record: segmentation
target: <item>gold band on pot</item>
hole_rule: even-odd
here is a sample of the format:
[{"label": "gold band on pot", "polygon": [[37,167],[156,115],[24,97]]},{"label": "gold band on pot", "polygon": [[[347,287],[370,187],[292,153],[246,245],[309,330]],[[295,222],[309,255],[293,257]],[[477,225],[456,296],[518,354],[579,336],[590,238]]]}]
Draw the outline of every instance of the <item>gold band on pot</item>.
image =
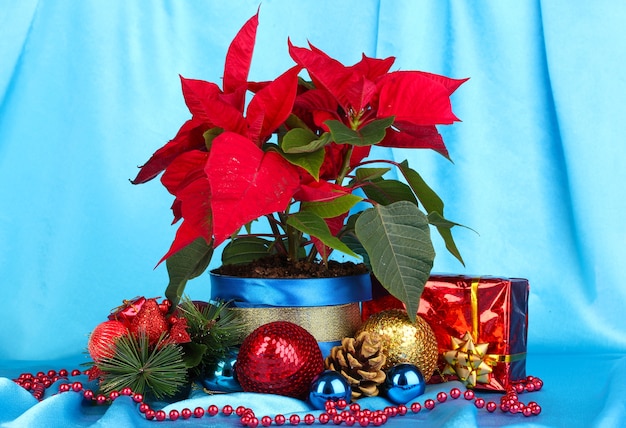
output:
[{"label": "gold band on pot", "polygon": [[318,342],[327,342],[338,341],[346,337],[352,337],[361,325],[361,318],[359,302],[330,306],[294,307],[270,307],[248,308],[231,308],[230,310],[236,312],[239,318],[245,325],[245,335],[249,334],[260,326],[273,321],[289,321],[302,327],[312,334]]}]

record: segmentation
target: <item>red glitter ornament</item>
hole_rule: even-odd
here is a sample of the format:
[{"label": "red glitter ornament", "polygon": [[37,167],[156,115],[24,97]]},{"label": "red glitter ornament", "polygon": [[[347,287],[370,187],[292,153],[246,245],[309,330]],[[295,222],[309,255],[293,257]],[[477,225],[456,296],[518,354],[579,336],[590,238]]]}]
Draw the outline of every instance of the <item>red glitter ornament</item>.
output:
[{"label": "red glitter ornament", "polygon": [[155,299],[147,299],[135,317],[133,317],[130,328],[130,332],[138,336],[142,330],[147,335],[150,345],[156,344],[163,333],[169,332],[169,325],[165,317],[159,308],[159,306]]},{"label": "red glitter ornament", "polygon": [[170,321],[171,325],[169,330],[170,340],[176,343],[187,343],[192,341],[187,331],[187,321],[185,318],[181,318],[171,317]]},{"label": "red glitter ornament", "polygon": [[128,333],[126,326],[122,323],[116,320],[101,322],[92,332],[89,337],[88,346],[88,351],[91,357],[95,362],[99,362],[103,358],[109,358],[113,356],[115,351],[115,340],[120,337]]},{"label": "red glitter ornament", "polygon": [[269,393],[303,399],[307,396],[312,379],[324,370],[323,358],[315,338],[305,329],[293,323],[285,321],[277,321],[260,326],[247,337],[241,346],[235,366],[235,372],[243,390],[248,392]]}]

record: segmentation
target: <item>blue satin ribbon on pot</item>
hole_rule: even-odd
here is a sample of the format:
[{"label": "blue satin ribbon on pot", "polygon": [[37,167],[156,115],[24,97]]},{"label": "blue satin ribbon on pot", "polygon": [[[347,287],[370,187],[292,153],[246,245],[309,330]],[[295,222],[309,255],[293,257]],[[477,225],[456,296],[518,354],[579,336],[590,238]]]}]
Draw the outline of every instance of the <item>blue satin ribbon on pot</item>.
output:
[{"label": "blue satin ribbon on pot", "polygon": [[335,278],[314,278],[315,284],[313,285],[306,279],[284,279],[242,278],[227,276],[211,273],[211,300],[217,299],[234,302],[237,307],[290,306],[313,306],[338,305],[355,302],[372,300],[371,282],[369,274]]}]

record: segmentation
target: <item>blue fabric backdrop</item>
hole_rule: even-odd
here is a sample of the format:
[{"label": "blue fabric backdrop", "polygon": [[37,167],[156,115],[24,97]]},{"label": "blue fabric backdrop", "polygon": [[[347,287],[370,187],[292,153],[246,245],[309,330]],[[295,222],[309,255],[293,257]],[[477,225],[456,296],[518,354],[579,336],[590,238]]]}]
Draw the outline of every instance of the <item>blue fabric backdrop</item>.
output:
[{"label": "blue fabric backdrop", "polygon": [[[626,5],[612,1],[521,1],[363,0],[267,0],[262,3],[257,44],[250,79],[271,79],[292,64],[287,52],[287,37],[300,46],[309,41],[348,65],[358,61],[362,52],[376,57],[397,56],[395,69],[419,69],[458,78],[471,77],[453,96],[454,111],[464,121],[442,131],[454,164],[433,152],[393,151],[398,160],[408,159],[445,200],[447,216],[479,232],[459,228],[455,233],[467,266],[460,266],[437,241],[436,272],[528,277],[531,285],[528,371],[545,379],[546,387],[536,398],[544,404],[544,414],[531,422],[540,426],[619,426],[626,416],[623,402],[626,342],[623,314],[626,303],[626,233],[622,213],[626,212],[623,123],[626,116],[626,40],[623,29]],[[171,197],[157,181],[137,187],[128,183],[144,160],[174,135],[189,114],[182,99],[178,76],[220,81],[226,48],[240,26],[256,12],[259,1],[73,1],[0,0],[0,273],[3,303],[0,337],[0,375],[10,378],[21,371],[82,361],[88,333],[125,297],[162,295],[167,281],[165,266],[152,269],[168,248],[176,228],[169,226]],[[47,411],[63,425],[90,425],[101,417],[73,416],[71,398],[58,396],[36,406],[8,382],[0,381],[0,421],[24,426],[47,417]],[[456,404],[423,420],[451,426],[498,425],[528,422],[517,417],[478,415],[473,407]],[[135,410],[116,404],[99,422],[105,424],[142,422]],[[197,300],[209,297],[208,277],[192,280],[186,291]]]}]

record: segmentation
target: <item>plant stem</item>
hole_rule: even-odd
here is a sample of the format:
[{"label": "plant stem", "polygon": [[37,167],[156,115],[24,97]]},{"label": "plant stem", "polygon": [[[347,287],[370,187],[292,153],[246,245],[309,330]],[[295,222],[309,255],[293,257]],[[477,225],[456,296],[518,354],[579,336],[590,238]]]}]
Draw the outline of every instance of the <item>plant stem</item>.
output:
[{"label": "plant stem", "polygon": [[285,232],[287,239],[287,252],[289,260],[296,261],[298,258],[298,249],[300,244],[301,236],[302,236],[301,232],[287,224],[287,213],[278,213],[280,219],[280,223]]},{"label": "plant stem", "polygon": [[288,243],[289,251],[289,256],[290,260],[295,261],[298,259],[298,251],[301,233],[296,229],[288,225],[287,226]]},{"label": "plant stem", "polygon": [[307,261],[309,262],[313,262],[315,259],[318,253],[316,247],[313,245],[307,257]]},{"label": "plant stem", "polygon": [[287,250],[284,245],[282,241],[282,237],[283,235],[278,228],[278,222],[273,215],[267,215],[266,218],[267,218],[273,233],[274,237],[274,242],[278,251],[282,253],[287,253]]},{"label": "plant stem", "polygon": [[350,170],[350,161],[353,153],[354,147],[352,144],[346,152],[343,159],[342,166],[338,176],[336,180],[336,184],[341,185],[343,180]]}]

